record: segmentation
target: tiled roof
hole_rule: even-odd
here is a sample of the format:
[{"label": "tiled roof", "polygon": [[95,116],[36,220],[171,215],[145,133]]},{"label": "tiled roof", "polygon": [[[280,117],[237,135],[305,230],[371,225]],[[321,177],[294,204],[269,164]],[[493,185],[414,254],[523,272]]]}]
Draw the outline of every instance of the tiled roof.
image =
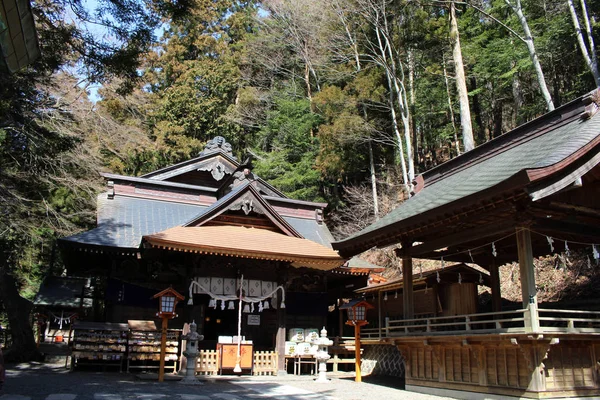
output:
[{"label": "tiled roof", "polygon": [[[463,263],[457,264],[442,268],[427,271],[420,274],[413,274],[413,282],[424,284],[424,282],[438,276],[438,272],[441,279],[440,283],[457,283],[457,274],[461,273],[464,279],[468,276],[475,277],[479,277],[481,285],[490,286],[490,279],[489,274],[473,268]],[[396,279],[386,281],[355,290],[355,292],[360,293],[376,292],[383,290],[391,290],[403,288],[403,278],[398,278]],[[452,281],[448,282],[448,277],[451,277]]]},{"label": "tiled roof", "polygon": [[111,200],[107,199],[105,194],[101,194],[98,198],[98,227],[94,229],[61,239],[63,242],[123,248],[139,248],[142,236],[159,232],[174,226],[181,225],[202,212],[205,207],[186,204],[121,196],[116,196]]},{"label": "tiled roof", "polygon": [[201,226],[199,227],[175,227],[156,234],[144,236],[144,240],[154,247],[190,252],[259,259],[286,261],[297,267],[308,267],[325,270],[333,269],[345,261],[334,251],[310,240],[292,237],[268,230],[235,226]]},{"label": "tiled roof", "polygon": [[283,217],[285,221],[289,223],[292,227],[306,239],[313,241],[329,248],[331,248],[331,243],[334,239],[329,230],[325,224],[320,224],[314,219],[308,219],[288,217]]},{"label": "tiled roof", "polygon": [[345,239],[334,243],[333,248],[344,248],[344,243],[354,239],[359,240],[361,236],[371,233],[416,216],[461,200],[469,196],[493,187],[507,180],[522,171],[547,167],[557,163],[572,155],[600,135],[600,111],[587,120],[570,116],[566,123],[562,123],[559,109],[554,113],[541,118],[551,121],[541,128],[544,132],[540,133],[530,124],[508,133],[454,159],[447,163],[453,167],[448,169],[445,164],[424,174],[425,186],[415,195],[374,223]]}]

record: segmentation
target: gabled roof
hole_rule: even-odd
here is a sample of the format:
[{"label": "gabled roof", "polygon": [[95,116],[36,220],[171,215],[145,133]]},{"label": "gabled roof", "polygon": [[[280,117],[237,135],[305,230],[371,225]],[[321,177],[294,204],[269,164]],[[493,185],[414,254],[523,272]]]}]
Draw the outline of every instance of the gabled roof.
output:
[{"label": "gabled roof", "polygon": [[[276,229],[288,236],[307,239],[331,249],[332,236],[322,219],[322,210],[327,204],[289,199],[282,193],[252,173],[248,163],[239,163],[231,153],[231,146],[221,137],[216,137],[207,144],[206,149],[196,158],[137,177],[133,177],[107,173],[101,175],[108,180],[109,191],[98,198],[98,228],[58,240],[62,247],[68,246],[100,251],[122,251],[126,249],[131,254],[139,248],[142,236],[157,233],[176,226],[187,225],[221,224],[228,222],[248,224],[253,217],[257,225]],[[253,216],[245,217],[237,210],[253,212]],[[218,218],[229,211],[230,215]]]},{"label": "gabled roof", "polygon": [[202,226],[227,211],[232,210],[243,210],[247,215],[251,212],[259,213],[265,215],[279,230],[287,235],[302,238],[302,236],[283,218],[278,214],[260,194],[255,187],[253,182],[248,181],[242,185],[235,188],[228,194],[209,207],[200,214],[183,225],[186,226]]},{"label": "gabled roof", "polygon": [[342,264],[344,260],[334,251],[310,240],[294,237],[264,229],[250,228],[238,226],[213,226],[185,227],[179,226],[156,234],[144,236],[144,241],[152,247],[185,252],[191,252],[215,255],[289,262],[294,267],[307,267],[324,270],[330,270]]},{"label": "gabled roof", "polygon": [[195,158],[176,164],[149,173],[139,176],[143,178],[162,181],[193,171],[198,170],[213,171],[213,169],[220,166],[225,174],[230,174],[234,172],[239,165],[239,162],[230,156],[223,152],[216,152],[208,154],[203,154]]},{"label": "gabled roof", "polygon": [[593,156],[600,152],[600,113],[595,112],[600,104],[600,90],[597,90],[472,150],[417,177],[414,195],[395,209],[361,231],[345,239],[333,243],[333,247],[346,256],[357,254],[374,246],[382,247],[399,242],[404,238],[420,241],[418,231],[426,224],[432,225],[474,209],[473,205],[488,203],[514,196],[531,196],[529,201],[540,199],[534,194],[546,189],[545,195],[564,189],[596,165],[599,161]]},{"label": "gabled roof", "polygon": [[[415,286],[428,284],[432,285],[437,282],[438,273],[440,278],[440,284],[446,284],[459,283],[457,274],[461,273],[461,282],[475,282],[490,287],[490,279],[489,274],[481,272],[465,264],[461,263],[450,266],[433,270],[426,271],[421,274],[413,274],[413,283]],[[403,278],[398,278],[384,282],[372,285],[355,290],[356,293],[368,293],[372,292],[396,290],[403,288]]]}]

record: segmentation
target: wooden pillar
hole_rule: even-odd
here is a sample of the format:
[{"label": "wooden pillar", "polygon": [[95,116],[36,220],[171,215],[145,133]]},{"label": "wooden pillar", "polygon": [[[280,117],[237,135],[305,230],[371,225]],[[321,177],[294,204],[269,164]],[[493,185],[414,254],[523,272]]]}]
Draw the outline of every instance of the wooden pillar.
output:
[{"label": "wooden pillar", "polygon": [[530,313],[529,318],[525,318],[525,326],[536,332],[539,327],[539,319],[537,311],[537,295],[535,281],[535,271],[533,261],[533,256],[530,231],[526,228],[518,227],[516,232],[518,253],[521,283],[523,308],[529,309]]},{"label": "wooden pillar", "polygon": [[277,323],[278,325],[276,337],[276,350],[278,354],[278,375],[286,375],[287,373],[285,366],[285,352],[286,330],[286,315],[285,308],[281,308],[280,305],[277,309]]},{"label": "wooden pillar", "polygon": [[532,296],[535,304],[537,304],[537,297],[535,283],[535,274],[530,232],[527,228],[518,227],[516,233],[518,252],[518,258],[520,271],[520,275],[522,295],[522,300],[523,308],[526,308],[530,302]]},{"label": "wooden pillar", "polygon": [[161,335],[160,357],[159,368],[158,381],[163,383],[164,379],[164,371],[166,351],[166,342],[167,334],[168,318],[163,316],[162,318]]},{"label": "wooden pillar", "polygon": [[402,256],[402,264],[403,286],[403,314],[404,319],[412,319],[414,316],[414,304],[413,281],[413,277],[412,258],[406,251]]},{"label": "wooden pillar", "polygon": [[382,295],[381,291],[378,291],[378,307],[377,305],[378,313],[378,327],[379,339],[383,338],[382,337]]},{"label": "wooden pillar", "polygon": [[355,324],[355,375],[355,382],[362,382],[361,365],[361,354],[360,331],[360,326]]},{"label": "wooden pillar", "polygon": [[491,285],[492,305],[492,309],[494,312],[498,312],[502,310],[501,301],[501,292],[500,283],[499,268],[496,260],[492,260],[489,265],[489,269]]}]

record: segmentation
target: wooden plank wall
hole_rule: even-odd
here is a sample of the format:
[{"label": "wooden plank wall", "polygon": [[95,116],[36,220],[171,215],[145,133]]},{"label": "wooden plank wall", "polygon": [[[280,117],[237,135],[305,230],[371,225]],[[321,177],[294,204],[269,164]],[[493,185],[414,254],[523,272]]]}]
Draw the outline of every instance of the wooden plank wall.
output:
[{"label": "wooden plank wall", "polygon": [[530,379],[530,374],[528,365],[521,350],[516,346],[507,347],[505,346],[499,346],[497,347],[485,348],[486,370],[487,382],[489,386],[506,387],[527,389]]},{"label": "wooden plank wall", "polygon": [[566,390],[576,388],[594,388],[598,387],[597,371],[594,367],[594,346],[557,346],[549,352],[548,358],[544,363],[546,367],[545,372],[546,386],[548,390]]},{"label": "wooden plank wall", "polygon": [[542,391],[566,394],[587,391],[600,394],[600,373],[596,368],[596,360],[600,353],[600,344],[586,341],[561,341],[558,345],[547,342],[528,342],[513,344],[505,342],[458,345],[454,343],[442,344],[426,344],[398,345],[406,364],[406,376],[408,384],[427,386],[430,381],[434,386],[455,388],[460,384],[466,390],[480,391],[486,387],[499,393],[514,393],[515,390],[524,391],[532,390],[533,384],[532,377],[535,359],[542,360],[544,375],[540,383]]}]

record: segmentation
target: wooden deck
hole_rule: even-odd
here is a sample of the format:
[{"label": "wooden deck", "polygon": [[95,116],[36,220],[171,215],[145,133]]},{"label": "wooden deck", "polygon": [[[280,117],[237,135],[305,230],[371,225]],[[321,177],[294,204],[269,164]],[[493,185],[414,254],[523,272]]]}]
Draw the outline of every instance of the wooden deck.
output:
[{"label": "wooden deck", "polygon": [[[404,367],[405,378],[407,387],[421,387],[476,392],[532,398],[600,396],[600,312],[578,310],[538,309],[534,306],[529,308],[500,312],[438,317],[428,317],[405,320],[388,319],[381,328],[367,328],[361,330],[361,346],[394,345],[399,351]],[[353,344],[347,339],[346,345]]]},{"label": "wooden deck", "polygon": [[413,319],[392,319],[386,318],[383,326],[379,328],[361,328],[361,336],[365,339],[381,339],[411,336],[430,336],[439,335],[443,336],[467,334],[494,334],[511,333],[516,334],[535,333],[539,334],[550,333],[570,333],[600,334],[600,312],[594,311],[547,309],[532,309],[528,308],[508,311],[451,316],[417,318]]}]

